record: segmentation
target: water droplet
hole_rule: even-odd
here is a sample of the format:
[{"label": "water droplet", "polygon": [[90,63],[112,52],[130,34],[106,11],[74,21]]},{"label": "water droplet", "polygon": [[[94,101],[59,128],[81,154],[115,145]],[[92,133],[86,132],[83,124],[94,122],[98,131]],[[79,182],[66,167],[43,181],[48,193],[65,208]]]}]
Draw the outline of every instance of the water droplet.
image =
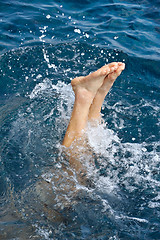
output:
[{"label": "water droplet", "polygon": [[80,34],[81,32],[81,30],[79,29],[74,29],[74,33],[75,32]]}]

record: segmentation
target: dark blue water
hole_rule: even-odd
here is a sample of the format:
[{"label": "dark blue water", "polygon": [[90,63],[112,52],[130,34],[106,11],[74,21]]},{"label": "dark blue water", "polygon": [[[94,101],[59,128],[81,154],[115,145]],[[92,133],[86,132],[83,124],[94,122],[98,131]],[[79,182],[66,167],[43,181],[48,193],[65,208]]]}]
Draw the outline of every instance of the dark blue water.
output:
[{"label": "dark blue water", "polygon": [[[98,1],[85,0],[79,1],[68,0],[58,1],[30,1],[0,0],[0,170],[0,239],[58,239],[131,240],[160,240],[160,139],[160,90],[160,2],[147,0],[139,1],[126,0]],[[85,165],[86,175],[90,179],[88,184],[79,184],[76,177],[67,176],[63,166],[72,171],[62,150],[61,144],[69,119],[74,100],[74,96],[69,81],[76,76],[85,75],[111,61],[121,61],[126,63],[126,69],[116,82],[105,101],[102,112],[105,125],[88,129],[89,146],[93,149],[87,154],[82,152],[79,160]]]}]

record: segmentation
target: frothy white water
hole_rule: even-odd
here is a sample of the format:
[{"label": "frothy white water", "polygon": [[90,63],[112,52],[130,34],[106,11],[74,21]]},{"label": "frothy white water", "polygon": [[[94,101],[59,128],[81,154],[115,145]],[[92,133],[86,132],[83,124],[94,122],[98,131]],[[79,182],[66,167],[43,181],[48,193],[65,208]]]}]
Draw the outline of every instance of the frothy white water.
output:
[{"label": "frothy white water", "polygon": [[106,170],[106,177],[100,177],[97,183],[97,186],[105,191],[113,192],[114,187],[116,189],[119,184],[123,182],[123,184],[128,191],[132,192],[139,187],[143,185],[143,189],[150,187],[156,192],[156,188],[160,186],[160,182],[159,179],[155,179],[155,174],[158,170],[160,161],[160,155],[156,148],[159,144],[159,142],[153,143],[153,151],[148,152],[147,148],[151,145],[146,143],[123,143],[118,137],[114,131],[107,128],[107,125],[100,125],[96,127],[89,127],[88,131],[88,135],[89,143],[92,147],[94,152],[99,155],[99,159],[98,159],[100,166]]},{"label": "frothy white water", "polygon": [[[132,192],[139,186],[143,184],[144,189],[148,187],[148,185],[154,189],[160,185],[159,180],[156,180],[153,173],[151,172],[158,171],[157,166],[160,160],[160,156],[156,146],[158,146],[159,142],[149,144],[145,142],[141,143],[135,143],[123,142],[112,129],[107,129],[107,123],[95,126],[88,125],[87,135],[89,144],[93,150],[94,153],[99,157],[97,161],[101,168],[105,168],[107,172],[107,166],[115,169],[112,172],[108,171],[106,177],[99,177],[102,179],[97,181],[97,185],[101,188],[107,189],[109,192],[109,185],[112,192],[114,187],[117,188],[118,184],[123,181],[126,189]],[[64,83],[59,81],[57,85],[52,84],[51,80],[46,79],[41,83],[37,84],[31,93],[29,98],[34,99],[43,95],[43,97],[49,94],[49,95],[55,90],[58,95],[59,100],[58,103],[57,108],[59,112],[59,117],[55,120],[60,127],[62,120],[67,124],[69,120],[74,100],[74,95],[70,85]],[[43,117],[44,121],[48,119],[53,117],[53,108],[47,112]],[[123,107],[123,102],[121,102],[116,104],[122,105],[123,111],[128,111],[128,109]],[[123,119],[118,119],[121,123],[121,127],[123,130]],[[153,148],[152,152],[147,150],[151,144]],[[104,103],[104,107],[108,107],[108,105]],[[119,175],[121,171],[121,179]],[[112,107],[115,109],[115,106]]]},{"label": "frothy white water", "polygon": [[[147,141],[142,143],[132,142],[126,142],[118,136],[116,130],[120,124],[122,131],[125,127],[124,119],[118,116],[121,107],[124,116],[128,111],[129,107],[124,106],[123,100],[118,101],[116,105],[111,106],[105,102],[104,108],[112,108],[115,118],[114,129],[110,129],[105,117],[104,123],[93,127],[89,123],[86,131],[89,147],[88,151],[82,151],[79,160],[85,167],[86,178],[90,180],[93,184],[86,184],[79,182],[76,171],[66,164],[66,160],[62,153],[62,147],[60,143],[67,127],[70,117],[74,101],[74,95],[70,84],[66,84],[60,81],[55,85],[52,79],[44,79],[34,87],[29,96],[29,102],[27,107],[20,109],[16,119],[12,124],[12,128],[10,134],[12,141],[17,141],[17,139],[25,139],[21,144],[23,154],[27,156],[26,159],[32,162],[30,171],[35,171],[35,177],[37,168],[42,173],[38,175],[45,183],[43,186],[51,185],[51,188],[44,186],[45,190],[41,191],[39,185],[31,198],[27,198],[33,190],[24,190],[22,194],[26,197],[28,203],[23,203],[23,197],[19,201],[21,206],[23,206],[25,219],[31,214],[36,220],[36,214],[44,203],[58,211],[62,211],[71,206],[79,213],[82,204],[86,204],[84,199],[90,199],[91,204],[89,204],[85,213],[89,215],[93,205],[99,207],[100,218],[106,217],[117,223],[123,224],[128,221],[133,223],[148,224],[148,217],[138,217],[134,211],[132,213],[129,200],[131,195],[136,197],[137,191],[140,195],[137,201],[141,201],[138,206],[139,212],[143,211],[147,207],[151,209],[155,208],[159,209],[159,197],[158,188],[160,187],[159,170],[160,156],[158,150],[159,142],[147,143]],[[51,239],[53,232],[58,234],[66,228],[63,224],[59,225],[54,232],[50,226],[47,228],[41,228],[40,219],[44,216],[51,221],[49,214],[44,211],[37,219],[37,223],[32,225],[37,229],[38,234],[45,239]],[[38,194],[40,204],[32,202],[34,194]],[[82,232],[89,231],[92,229],[81,226]],[[33,207],[33,212],[24,207],[25,204]],[[144,193],[149,190],[154,195],[150,197]],[[47,189],[52,191],[52,193],[47,193]],[[65,165],[66,169],[62,166]]]}]

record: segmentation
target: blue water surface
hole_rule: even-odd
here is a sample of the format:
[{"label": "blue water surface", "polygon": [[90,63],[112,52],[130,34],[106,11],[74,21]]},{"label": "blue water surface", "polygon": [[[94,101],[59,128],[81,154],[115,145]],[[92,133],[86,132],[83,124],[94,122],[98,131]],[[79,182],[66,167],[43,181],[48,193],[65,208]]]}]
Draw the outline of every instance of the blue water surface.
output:
[{"label": "blue water surface", "polygon": [[[0,239],[48,239],[69,240],[73,239],[116,240],[160,240],[160,232],[160,115],[160,4],[158,0],[145,0],[141,1],[123,0],[101,0],[95,1],[87,0],[75,1],[71,0],[53,1],[36,0],[32,1],[0,0],[0,170]],[[123,61],[126,65],[126,69],[117,80],[104,102],[102,111],[104,124],[97,127],[88,127],[88,143],[90,147],[87,153],[82,151],[76,156],[84,165],[88,183],[79,183],[75,174],[68,164],[68,160],[63,151],[61,144],[70,116],[74,100],[74,95],[70,85],[71,79],[77,76],[85,75],[112,61]],[[73,172],[73,176],[67,175],[65,169]]]}]

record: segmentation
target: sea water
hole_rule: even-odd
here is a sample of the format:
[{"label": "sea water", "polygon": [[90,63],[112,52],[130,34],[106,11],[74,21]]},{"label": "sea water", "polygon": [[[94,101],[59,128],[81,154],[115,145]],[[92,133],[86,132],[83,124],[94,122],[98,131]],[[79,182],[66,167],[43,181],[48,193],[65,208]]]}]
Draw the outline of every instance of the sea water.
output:
[{"label": "sea water", "polygon": [[[160,120],[160,82],[159,78],[160,74],[159,11],[159,1],[104,0],[94,1],[87,0],[77,1],[68,0],[58,1],[30,1],[0,0],[0,7],[0,143],[0,239],[61,239],[128,240],[160,240],[160,134],[159,130]],[[104,102],[102,112],[104,123],[96,127],[89,126],[87,131],[89,151],[82,151],[77,158],[85,167],[85,173],[90,182],[84,184],[78,181],[76,174],[69,165],[61,145],[73,106],[74,96],[70,83],[72,78],[87,74],[112,61],[123,61],[126,65],[126,69],[117,80]]]}]

